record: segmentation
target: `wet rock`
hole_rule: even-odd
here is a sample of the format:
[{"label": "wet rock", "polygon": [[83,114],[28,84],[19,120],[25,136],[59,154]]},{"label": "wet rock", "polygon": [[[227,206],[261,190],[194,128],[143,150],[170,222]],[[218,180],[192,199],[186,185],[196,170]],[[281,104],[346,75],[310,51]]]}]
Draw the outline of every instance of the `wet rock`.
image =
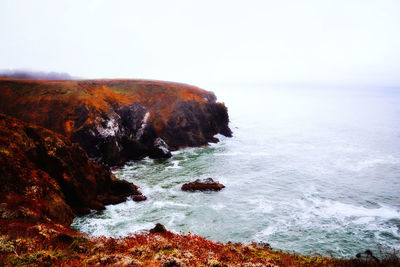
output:
[{"label": "wet rock", "polygon": [[157,223],[154,228],[150,230],[150,233],[163,233],[167,232],[167,231],[164,225],[163,225],[159,223]]},{"label": "wet rock", "polygon": [[143,201],[147,199],[139,190],[139,187],[129,182],[122,180],[113,180],[111,189],[112,189],[113,194],[122,197],[126,198],[127,197],[131,197],[135,201]]},{"label": "wet rock", "polygon": [[173,156],[169,150],[169,147],[165,141],[162,138],[158,137],[157,137],[154,142],[154,144],[152,148],[150,148],[148,153],[150,158],[157,159],[165,158],[169,158]]},{"label": "wet rock", "polygon": [[198,179],[193,182],[182,185],[181,190],[186,191],[219,191],[226,187],[225,186],[216,181],[215,182],[212,178],[208,178],[203,180]]},{"label": "wet rock", "polygon": [[132,198],[132,200],[137,202],[144,201],[148,198],[147,197],[143,195],[133,195]]},{"label": "wet rock", "polygon": [[365,253],[367,256],[368,257],[372,259],[377,262],[379,262],[379,259],[373,255],[372,251],[368,249],[365,251]]}]

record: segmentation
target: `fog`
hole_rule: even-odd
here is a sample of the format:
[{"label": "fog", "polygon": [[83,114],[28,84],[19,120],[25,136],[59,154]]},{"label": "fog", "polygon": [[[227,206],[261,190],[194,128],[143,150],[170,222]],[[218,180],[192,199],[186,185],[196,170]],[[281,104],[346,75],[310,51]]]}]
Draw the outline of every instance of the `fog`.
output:
[{"label": "fog", "polygon": [[[0,76],[47,78],[141,78],[174,81],[192,84],[214,92],[228,107],[233,138],[218,137],[221,142],[205,147],[175,151],[172,158],[161,162],[150,159],[128,163],[116,172],[117,177],[139,185],[148,201],[138,203],[131,200],[117,205],[108,205],[104,211],[76,218],[73,227],[88,234],[112,236],[123,236],[138,230],[149,229],[158,221],[174,232],[191,232],[215,241],[228,242],[267,242],[275,248],[297,253],[351,257],[366,249],[385,251],[399,251],[400,183],[400,0],[242,0],[197,1],[183,0],[136,1],[74,0],[0,0]],[[186,193],[181,190],[181,184],[207,176],[217,179],[227,187],[217,194]]]},{"label": "fog", "polygon": [[97,78],[144,78],[177,81],[200,85],[216,85],[220,83],[266,83],[273,84],[286,83],[399,85],[400,78],[400,2],[376,0],[332,1],[311,0],[299,1],[176,1],[104,1],[100,0],[74,1],[59,1],[1,0],[0,5],[0,70],[18,69],[68,73],[74,77]]},{"label": "fog", "polygon": [[50,80],[69,80],[74,78],[75,77],[71,77],[68,73],[46,72],[37,71],[21,70],[5,70],[1,72],[0,73],[0,78],[24,79],[29,79]]}]

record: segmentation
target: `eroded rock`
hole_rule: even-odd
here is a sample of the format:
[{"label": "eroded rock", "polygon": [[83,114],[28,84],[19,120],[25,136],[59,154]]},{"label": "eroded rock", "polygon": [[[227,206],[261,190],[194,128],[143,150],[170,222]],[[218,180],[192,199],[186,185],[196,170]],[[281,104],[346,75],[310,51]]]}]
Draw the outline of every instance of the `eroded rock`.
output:
[{"label": "eroded rock", "polygon": [[213,136],[219,133],[231,137],[231,131],[228,126],[229,120],[227,110],[223,103],[216,103],[216,98],[214,94],[193,86],[177,83],[141,80],[79,80],[57,81],[5,79],[0,79],[0,112],[46,128],[56,132],[79,144],[93,161],[111,166],[119,165],[129,160],[141,159],[147,156],[154,158],[166,158],[171,156],[170,152],[181,148],[207,145],[210,142],[219,141]]},{"label": "eroded rock", "polygon": [[169,152],[169,147],[165,141],[162,138],[158,137],[154,140],[154,142],[153,147],[150,148],[148,153],[150,158],[156,159],[161,158],[170,158],[172,155],[170,151]]},{"label": "eroded rock", "polygon": [[198,179],[193,182],[182,185],[181,190],[186,191],[219,191],[226,187],[225,186],[216,181],[215,182],[212,178],[208,178],[203,180]]},{"label": "eroded rock", "polygon": [[154,228],[153,227],[150,231],[150,233],[163,233],[167,232],[167,231],[164,225],[163,225],[159,223],[157,223]]},{"label": "eroded rock", "polygon": [[75,215],[88,213],[93,209],[97,210],[104,209],[104,205],[123,202],[128,196],[143,198],[137,186],[125,181],[117,179],[106,166],[91,162],[86,153],[78,144],[72,143],[64,137],[44,128],[25,123],[13,118],[0,114],[0,219],[9,221],[38,222],[51,222],[69,226]]}]

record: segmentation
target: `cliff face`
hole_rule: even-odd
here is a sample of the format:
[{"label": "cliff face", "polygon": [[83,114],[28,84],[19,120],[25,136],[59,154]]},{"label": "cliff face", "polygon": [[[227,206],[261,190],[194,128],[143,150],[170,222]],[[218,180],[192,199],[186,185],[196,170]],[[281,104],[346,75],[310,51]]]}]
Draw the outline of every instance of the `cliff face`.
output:
[{"label": "cliff face", "polygon": [[105,166],[93,163],[88,158],[86,152],[76,144],[72,143],[64,137],[46,129],[22,122],[16,119],[0,114],[0,225],[9,225],[16,221],[31,224],[35,224],[39,222],[48,223],[56,223],[69,226],[75,215],[87,213],[92,209],[103,209],[105,204],[123,202],[128,195],[139,200],[144,198],[133,184],[125,181],[118,180]]},{"label": "cliff face", "polygon": [[217,103],[214,94],[192,86],[177,83],[137,80],[92,80],[70,81],[44,81],[0,79],[0,112],[4,113],[28,122],[48,128],[65,136],[85,149],[89,156],[96,161],[114,165],[120,164],[127,160],[138,159],[148,156],[155,158],[170,157],[170,151],[189,146],[200,146],[219,141],[213,136],[219,133],[231,137],[231,131],[228,126],[229,120],[226,107],[221,103]]}]

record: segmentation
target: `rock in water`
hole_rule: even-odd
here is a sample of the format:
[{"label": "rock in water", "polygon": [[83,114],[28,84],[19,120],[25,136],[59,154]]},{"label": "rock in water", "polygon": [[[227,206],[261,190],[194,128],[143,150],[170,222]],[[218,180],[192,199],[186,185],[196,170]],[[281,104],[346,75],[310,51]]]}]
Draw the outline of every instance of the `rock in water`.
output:
[{"label": "rock in water", "polygon": [[138,195],[133,195],[132,198],[133,201],[137,201],[137,202],[146,200],[147,198],[147,197],[141,194],[136,194]]},{"label": "rock in water", "polygon": [[231,131],[228,126],[229,120],[227,109],[222,102],[217,104],[215,94],[196,87],[177,83],[141,80],[76,80],[56,81],[34,80],[0,79],[0,112],[54,131],[79,144],[87,153],[92,160],[114,166],[119,165],[128,160],[140,159],[148,156],[154,158],[164,158],[172,156],[170,152],[181,148],[206,145],[210,142],[219,141],[213,136],[219,133],[231,137]]},{"label": "rock in water", "polygon": [[215,182],[212,178],[208,178],[203,180],[197,179],[196,181],[182,185],[181,190],[186,191],[219,191],[226,187],[225,186],[216,181]]}]

